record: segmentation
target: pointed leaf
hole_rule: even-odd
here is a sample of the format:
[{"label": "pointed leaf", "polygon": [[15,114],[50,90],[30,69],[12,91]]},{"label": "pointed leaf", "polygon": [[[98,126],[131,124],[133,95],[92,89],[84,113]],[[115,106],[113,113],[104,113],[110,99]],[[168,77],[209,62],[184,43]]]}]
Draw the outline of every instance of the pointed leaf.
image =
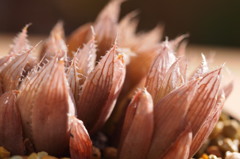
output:
[{"label": "pointed leaf", "polygon": [[73,57],[73,52],[76,52],[78,48],[84,47],[83,46],[83,44],[87,42],[90,39],[91,27],[92,24],[91,23],[87,23],[87,24],[81,26],[70,35],[67,41],[69,51],[68,52],[68,56]]},{"label": "pointed leaf", "polygon": [[27,36],[27,30],[29,26],[30,25],[26,25],[22,30],[23,31],[19,33],[15,38],[13,42],[13,45],[11,45],[11,49],[9,53],[11,55],[18,55],[24,53],[31,48],[31,47],[27,38],[28,34]]},{"label": "pointed leaf", "polygon": [[159,43],[162,37],[163,33],[163,27],[162,25],[158,25],[153,29],[149,31],[144,32],[136,33],[138,24],[138,19],[136,18],[138,14],[138,12],[137,11],[133,11],[128,14],[120,21],[118,29],[119,45],[124,48],[129,48],[134,52],[138,52],[136,53],[148,51],[150,49],[148,48],[153,48],[155,45]]},{"label": "pointed leaf", "polygon": [[4,93],[0,98],[0,145],[3,146],[8,150],[14,155],[23,155],[25,151],[25,149],[23,141],[23,135],[22,128],[21,117],[17,108],[16,103],[16,97],[17,91],[11,91]]},{"label": "pointed leaf", "polygon": [[209,71],[208,65],[205,57],[202,53],[201,56],[202,54],[202,62],[200,66],[198,67],[194,73],[191,78],[194,79],[196,79],[203,76],[203,75]]},{"label": "pointed leaf", "polygon": [[124,17],[122,18],[119,24],[118,29],[118,33],[119,45],[124,48],[128,48],[133,49],[137,47],[136,44],[136,38],[137,38],[135,34],[136,34],[138,23],[138,19],[135,17],[139,14],[138,13],[137,11],[134,11],[129,13]]},{"label": "pointed leaf", "polygon": [[2,70],[6,65],[7,67],[7,64],[11,61],[13,57],[16,57],[13,55],[6,55],[8,56],[1,57],[0,60],[0,71],[2,71]]},{"label": "pointed leaf", "polygon": [[71,118],[70,121],[70,150],[71,158],[74,159],[90,159],[92,155],[92,142],[84,125],[83,122],[74,117],[69,117]]},{"label": "pointed leaf", "polygon": [[94,69],[96,60],[96,47],[95,43],[94,36],[93,37],[83,48],[78,50],[75,54],[71,64],[68,70],[67,75],[70,86],[70,87],[72,90],[75,100],[76,101],[78,101],[79,96],[81,87],[89,73]]},{"label": "pointed leaf", "polygon": [[181,133],[177,139],[172,145],[165,155],[164,156],[163,158],[166,159],[181,158],[182,159],[188,159],[189,157],[190,148],[192,140],[192,135],[191,130],[190,132],[187,128],[183,133]]},{"label": "pointed leaf", "polygon": [[171,92],[171,91],[175,89],[183,84],[184,84],[184,80],[183,76],[180,71],[180,64],[182,60],[183,59],[179,59],[175,62],[174,62],[167,72],[165,77],[164,78],[163,82],[161,87],[162,87],[164,91],[163,91],[164,93],[162,94],[166,95]]},{"label": "pointed leaf", "polygon": [[145,159],[150,145],[153,132],[154,123],[153,122],[153,102],[150,94],[145,90],[141,90],[136,94],[131,103],[129,106],[124,123],[124,126],[122,139],[122,143],[119,154],[119,158],[122,159],[131,159],[135,158],[140,159]]},{"label": "pointed leaf", "polygon": [[44,58],[43,62],[53,59],[53,57],[58,56],[56,57],[67,59],[67,47],[64,38],[64,33],[63,24],[62,22],[58,22],[54,27],[51,32],[50,35],[50,37],[48,38],[43,46],[43,48],[40,55],[40,59]]},{"label": "pointed leaf", "polygon": [[[121,131],[124,119],[125,115],[126,117],[127,109],[128,105],[129,105],[132,98],[136,93],[136,90],[145,88],[145,79],[143,79],[136,87],[126,94],[124,94],[125,90],[124,92],[123,88],[118,98],[118,100],[114,109],[109,119],[104,128],[105,131],[109,134],[115,134],[112,136],[118,136],[122,135]],[[115,140],[117,144],[118,142],[119,144],[120,138],[118,138],[114,137],[114,142]]]},{"label": "pointed leaf", "polygon": [[159,90],[158,90],[156,95],[155,96],[155,103],[156,103],[163,97],[175,89],[179,87],[184,84],[184,77],[182,77],[186,75],[182,75],[180,71],[180,60],[177,60],[169,69],[163,78],[163,81],[160,83]]},{"label": "pointed leaf", "polygon": [[81,83],[83,83],[84,82],[86,77],[85,77],[78,73],[79,71],[77,65],[77,60],[75,55],[71,62],[71,64],[68,69],[67,74],[68,82],[74,97],[75,101],[77,101],[78,100],[81,88]]},{"label": "pointed leaf", "polygon": [[158,43],[159,43],[162,38],[164,27],[161,25],[157,25],[155,28],[149,31],[145,32],[141,32],[137,34],[137,48],[136,48],[133,50],[137,52],[140,51],[147,50],[152,47]]},{"label": "pointed leaf", "polygon": [[[198,90],[195,95],[189,108],[187,115],[188,120],[190,123],[192,128],[193,134],[193,138],[194,138],[197,132],[208,116],[216,112],[211,112],[216,109],[215,108],[218,94],[221,80],[221,72],[222,68],[220,68],[208,73],[202,77],[199,81]],[[195,117],[198,116],[197,118]]]},{"label": "pointed leaf", "polygon": [[216,105],[214,109],[215,109],[211,115],[207,117],[205,121],[202,126],[201,126],[196,134],[193,139],[191,146],[190,155],[189,157],[191,157],[199,150],[202,145],[207,139],[213,130],[215,126],[218,121],[222,111],[223,106],[225,101],[225,97],[224,93],[220,93],[220,95],[218,97]]},{"label": "pointed leaf", "polygon": [[189,34],[184,34],[182,35],[181,35],[177,37],[173,40],[169,41],[169,45],[175,52],[179,47],[180,45],[181,47],[181,44],[184,40],[185,39],[189,37]]},{"label": "pointed leaf", "polygon": [[86,44],[85,44],[81,50],[80,48],[76,54],[76,58],[78,59],[77,66],[78,67],[81,74],[85,76],[86,76],[94,69],[96,60],[96,46],[95,35],[93,35],[92,39]]},{"label": "pointed leaf", "polygon": [[114,42],[116,38],[117,34],[118,21],[120,9],[120,6],[123,0],[111,0],[108,5],[103,8],[103,9],[98,16],[95,22],[94,27],[96,34],[96,38],[98,46],[98,57],[105,55],[106,51],[110,49]]},{"label": "pointed leaf", "polygon": [[4,92],[11,90],[18,89],[20,83],[23,77],[23,73],[26,72],[25,69],[27,65],[30,61],[31,57],[30,56],[31,50],[29,50],[25,53],[20,55],[15,56],[3,69],[0,74],[2,87]]},{"label": "pointed leaf", "polygon": [[[148,101],[147,103],[146,98],[143,98],[143,94],[147,93],[141,90],[139,90],[134,96],[131,101],[127,108],[126,114],[125,117],[123,126],[121,134],[121,142],[123,142],[123,141],[126,137],[132,124],[134,118],[140,101],[141,99],[141,105],[144,102],[148,104]],[[121,143],[120,145],[122,145]]]},{"label": "pointed leaf", "polygon": [[64,155],[68,149],[69,142],[68,123],[68,118],[67,114],[74,115],[75,113],[75,108],[74,104],[65,75],[64,62],[62,61],[58,61],[56,57],[38,71],[38,69],[31,73],[29,75],[23,82],[20,88],[20,92],[17,103],[21,114],[24,130],[25,137],[30,139],[34,145],[37,151],[46,151],[53,155]]},{"label": "pointed leaf", "polygon": [[[2,71],[9,63],[9,61],[10,63],[14,55],[8,55],[6,56],[5,56],[1,58],[0,59],[0,75]],[[4,92],[3,82],[2,82],[0,82],[0,94],[1,96]],[[2,77],[0,77],[0,80],[2,81]]]},{"label": "pointed leaf", "polygon": [[186,125],[186,115],[188,111],[189,106],[194,95],[196,91],[197,86],[197,82],[196,81],[192,82],[191,82],[186,85],[179,88],[175,90],[168,95],[161,99],[154,108],[154,114],[155,128],[151,146],[148,156],[149,159],[157,159],[162,157],[167,150],[176,139],[179,134],[185,129]]},{"label": "pointed leaf", "polygon": [[[125,94],[130,91],[145,77],[149,70],[149,69],[155,58],[158,54],[158,50],[157,52],[156,49],[152,49],[145,52],[143,52],[136,54],[136,56],[131,57],[130,63],[127,66],[127,70],[126,78],[123,91],[124,90],[125,90],[124,94]],[[139,62],[140,61],[142,62]]]},{"label": "pointed leaf", "polygon": [[151,95],[152,95],[154,103],[155,104],[158,102],[161,97],[161,95],[159,98],[159,95],[161,91],[161,86],[168,71],[171,66],[175,61],[176,59],[173,53],[166,47],[164,47],[159,53],[155,58],[155,59],[148,73],[145,86]]},{"label": "pointed leaf", "polygon": [[188,43],[187,41],[184,41],[180,43],[178,48],[176,52],[177,57],[182,57],[186,55],[186,50]]},{"label": "pointed leaf", "polygon": [[95,68],[89,75],[84,84],[77,106],[78,118],[82,120],[85,124],[88,129],[91,132],[98,128],[102,126],[102,125],[107,119],[111,113],[114,106],[117,98],[122,86],[125,76],[125,67],[122,56],[118,51],[115,45],[101,60]]}]

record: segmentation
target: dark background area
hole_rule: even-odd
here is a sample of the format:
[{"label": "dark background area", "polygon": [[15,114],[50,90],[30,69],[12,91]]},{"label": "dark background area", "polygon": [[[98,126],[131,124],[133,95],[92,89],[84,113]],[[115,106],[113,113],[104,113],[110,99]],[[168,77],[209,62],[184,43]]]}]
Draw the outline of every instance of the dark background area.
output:
[{"label": "dark background area", "polygon": [[[130,11],[138,9],[140,12],[139,16],[140,20],[139,30],[147,30],[152,28],[159,23],[165,24],[165,36],[172,38],[184,33],[190,33],[190,42],[196,44],[212,45],[231,46],[240,47],[240,0],[128,0],[122,4],[122,8],[121,17]],[[109,1],[105,0],[24,0],[0,0],[0,33],[14,33],[19,32],[24,25],[28,23],[33,23],[29,30],[30,35],[37,34],[48,34],[53,25],[59,20],[64,20],[66,32],[68,34],[79,26],[89,21],[93,21],[99,12],[105,5]]]}]

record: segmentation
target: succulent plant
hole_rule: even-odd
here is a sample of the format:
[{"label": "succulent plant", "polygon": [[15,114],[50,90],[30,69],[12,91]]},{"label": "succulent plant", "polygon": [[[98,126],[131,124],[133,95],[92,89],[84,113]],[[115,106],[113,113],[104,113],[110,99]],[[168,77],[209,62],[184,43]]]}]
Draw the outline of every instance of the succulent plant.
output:
[{"label": "succulent plant", "polygon": [[0,59],[1,94],[0,99],[0,146],[3,146],[13,154],[23,155],[35,151],[45,151],[52,155],[61,156],[70,154],[73,159],[79,159],[91,158],[93,145],[91,139],[97,132],[102,131],[107,134],[112,143],[118,146],[118,158],[123,159],[191,158],[210,134],[221,113],[225,98],[225,91],[228,95],[231,90],[231,84],[221,90],[221,78],[222,66],[210,72],[204,54],[202,63],[190,77],[187,76],[187,61],[185,55],[185,43],[180,43],[187,35],[180,36],[174,40],[161,42],[162,26],[158,26],[150,32],[136,33],[137,22],[136,20],[136,12],[131,13],[118,22],[121,0],[113,0],[105,7],[94,23],[83,25],[70,35],[65,42],[65,37],[62,22],[58,23],[52,30],[49,38],[44,42],[43,47],[39,54],[39,59],[31,56],[35,47],[31,47],[27,39],[27,25],[16,37],[9,53]]}]

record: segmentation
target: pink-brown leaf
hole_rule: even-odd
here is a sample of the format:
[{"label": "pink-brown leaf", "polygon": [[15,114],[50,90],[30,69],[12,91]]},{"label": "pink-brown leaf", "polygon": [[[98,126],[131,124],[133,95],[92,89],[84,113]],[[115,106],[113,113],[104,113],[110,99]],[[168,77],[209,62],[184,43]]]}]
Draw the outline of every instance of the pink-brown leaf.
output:
[{"label": "pink-brown leaf", "polygon": [[122,86],[125,76],[125,67],[122,56],[119,53],[115,44],[112,49],[104,56],[95,68],[89,75],[84,84],[77,106],[78,118],[82,120],[85,124],[89,131],[91,132],[95,129],[99,128],[107,119],[111,113],[114,106],[117,98]]},{"label": "pink-brown leaf", "polygon": [[4,93],[0,98],[0,145],[5,147],[8,150],[14,155],[23,155],[25,151],[25,149],[23,139],[23,132],[22,128],[21,117],[16,105],[16,96],[18,92],[16,91],[11,91]]},{"label": "pink-brown leaf", "polygon": [[40,54],[40,59],[44,58],[43,62],[53,59],[53,57],[58,56],[56,57],[67,59],[67,47],[65,42],[64,35],[63,23],[62,22],[58,22],[51,31],[50,36],[46,41]]},{"label": "pink-brown leaf", "polygon": [[87,24],[81,26],[70,35],[67,41],[69,51],[68,52],[68,56],[72,57],[74,56],[73,52],[76,52],[78,48],[82,48],[84,43],[87,43],[88,41],[91,37],[90,38],[91,28],[92,23],[91,25],[91,23],[87,23]]},{"label": "pink-brown leaf", "polygon": [[28,51],[22,54],[18,55],[15,56],[2,70],[0,74],[2,87],[4,92],[11,90],[18,89],[20,83],[23,77],[24,71],[26,74],[26,70],[25,69],[28,64],[30,64],[30,62],[32,59],[30,56],[31,50],[28,50]]},{"label": "pink-brown leaf", "polygon": [[90,72],[94,69],[96,61],[96,49],[94,37],[81,49],[78,49],[73,58],[71,64],[68,69],[67,74],[69,84],[74,96],[75,101],[78,101],[81,89],[81,87],[85,81],[86,78]]},{"label": "pink-brown leaf", "polygon": [[175,61],[176,59],[173,53],[166,47],[164,47],[159,53],[156,57],[148,73],[145,86],[146,86],[147,89],[152,96],[155,105],[158,101],[159,101],[161,97],[159,97],[159,95],[161,91],[161,86],[168,71],[171,66]]},{"label": "pink-brown leaf", "polygon": [[[197,132],[206,119],[210,114],[210,116],[215,113],[211,111],[214,111],[216,107],[217,97],[218,96],[221,79],[221,72],[222,68],[220,68],[206,74],[199,80],[198,89],[191,103],[187,114],[187,118],[191,125],[192,130],[193,134],[193,138],[194,138]],[[195,117],[198,116],[197,118]]]},{"label": "pink-brown leaf", "polygon": [[155,45],[159,43],[162,38],[164,28],[163,25],[157,25],[156,27],[149,31],[145,32],[141,32],[136,35],[136,40],[137,44],[135,48],[134,47],[134,51],[139,52],[147,50],[150,48],[154,47]]},{"label": "pink-brown leaf", "polygon": [[98,58],[101,56],[105,55],[106,51],[110,49],[114,42],[116,38],[117,34],[118,21],[120,9],[120,6],[123,0],[113,0],[109,2],[109,3],[99,14],[94,24],[94,28],[96,33],[96,38],[98,46]]},{"label": "pink-brown leaf", "polygon": [[190,156],[188,157],[191,157],[199,150],[202,145],[207,139],[211,133],[218,120],[219,120],[225,100],[225,96],[223,92],[218,96],[217,102],[215,107],[214,105],[214,109],[212,114],[208,116],[202,125],[197,132],[193,139],[191,146],[190,152]]},{"label": "pink-brown leaf", "polygon": [[193,79],[197,79],[197,78],[201,77],[209,71],[208,64],[204,55],[202,53],[202,62],[200,66],[198,66],[198,67],[193,74],[191,78]]},{"label": "pink-brown leaf", "polygon": [[147,155],[149,147],[150,147],[152,137],[154,125],[153,108],[153,102],[150,94],[145,90],[140,90],[135,96],[129,106],[127,115],[125,119],[122,139],[121,146],[119,154],[119,158],[122,159],[131,159],[135,158],[140,159],[145,159]]},{"label": "pink-brown leaf", "polygon": [[83,122],[74,117],[70,117],[70,150],[71,158],[74,159],[90,159],[92,155],[92,142],[84,125]]},{"label": "pink-brown leaf", "polygon": [[[184,34],[182,35],[181,35],[170,41],[169,42],[170,47],[175,51],[177,51],[179,47],[180,47],[182,42],[187,38],[189,37],[189,34]],[[178,54],[178,55],[182,55],[181,54]],[[182,54],[183,55],[184,55],[186,54]],[[183,51],[182,53],[184,53]]]},{"label": "pink-brown leaf", "polygon": [[182,159],[188,159],[189,157],[190,148],[192,140],[192,134],[190,130],[186,129],[185,131],[180,134],[175,142],[174,141],[172,145],[167,152],[163,157],[165,159],[175,159],[173,158],[179,159],[177,158]]},{"label": "pink-brown leaf", "polygon": [[77,62],[77,66],[79,70],[79,73],[85,76],[86,76],[94,69],[96,61],[96,46],[95,35],[93,35],[91,40],[88,41],[88,43],[84,44],[83,48],[78,50],[76,54]]},{"label": "pink-brown leaf", "polygon": [[69,143],[69,135],[68,114],[75,115],[75,108],[74,104],[65,75],[64,62],[59,60],[55,58],[42,68],[38,71],[37,69],[28,76],[23,82],[20,89],[20,93],[18,97],[18,106],[21,114],[24,130],[25,137],[30,139],[34,145],[37,151],[46,151],[53,155],[63,155],[67,152]]},{"label": "pink-brown leaf", "polygon": [[18,55],[24,53],[31,48],[31,47],[27,38],[28,34],[27,36],[27,30],[29,26],[30,25],[26,25],[22,30],[23,31],[19,33],[15,38],[12,45],[11,44],[11,49],[9,53],[11,55]]},{"label": "pink-brown leaf", "polygon": [[119,24],[118,29],[119,35],[118,33],[119,44],[121,47],[126,48],[126,47],[132,49],[136,48],[136,35],[135,35],[137,30],[138,20],[136,17],[138,13],[137,11],[134,11],[129,13],[124,17],[122,18]]},{"label": "pink-brown leaf", "polygon": [[148,156],[149,159],[157,159],[162,157],[167,150],[176,139],[179,134],[183,131],[185,130],[186,124],[186,115],[191,102],[195,94],[197,86],[197,82],[195,81],[187,84],[175,90],[168,95],[163,98],[155,105],[154,110],[154,120],[155,124],[154,129],[154,133],[150,150]]}]

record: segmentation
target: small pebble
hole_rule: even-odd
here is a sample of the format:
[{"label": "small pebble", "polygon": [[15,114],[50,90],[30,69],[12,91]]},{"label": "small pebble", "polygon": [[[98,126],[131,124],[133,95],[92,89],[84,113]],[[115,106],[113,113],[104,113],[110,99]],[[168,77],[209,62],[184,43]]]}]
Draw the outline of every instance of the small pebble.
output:
[{"label": "small pebble", "polygon": [[4,147],[0,147],[0,159],[2,159],[10,157],[10,152],[5,149]]},{"label": "small pebble", "polygon": [[209,146],[206,151],[207,154],[211,154],[217,156],[218,157],[222,157],[221,151],[220,150],[218,146]]},{"label": "small pebble", "polygon": [[219,144],[223,141],[225,137],[221,135],[217,136],[216,138],[212,139],[211,138],[210,145],[214,145],[219,146]]},{"label": "small pebble", "polygon": [[233,120],[228,120],[224,122],[224,126],[222,132],[223,130],[223,135],[230,138],[236,138],[237,134],[238,134],[239,124],[237,121]]},{"label": "small pebble", "polygon": [[[222,114],[218,122],[213,130],[213,131],[208,139],[202,146],[195,156],[194,159],[240,159],[240,152],[239,154],[240,146],[240,126],[239,122],[233,119],[230,119],[229,115],[223,114]],[[95,143],[99,146],[101,147],[101,152],[98,147],[93,147],[93,149],[91,159],[117,159],[117,149],[113,147],[106,147],[107,137],[106,139],[104,135],[100,134],[99,133],[96,137]],[[9,152],[5,149],[2,147],[0,147],[0,159],[58,159],[57,157],[51,156],[46,152],[31,153],[29,156],[14,156],[10,157],[10,152]],[[65,158],[60,158],[63,159],[71,159],[68,157],[63,157]],[[198,157],[200,158],[195,158]]]},{"label": "small pebble", "polygon": [[91,159],[101,159],[101,154],[100,150],[96,147],[93,146],[92,156]]},{"label": "small pebble", "polygon": [[28,157],[27,159],[38,159],[38,155],[35,153],[31,153]]},{"label": "small pebble", "polygon": [[213,155],[209,155],[208,158],[209,159],[219,159],[217,156]]},{"label": "small pebble", "polygon": [[218,142],[220,143],[218,143],[221,150],[226,152],[227,151],[234,152],[238,152],[238,144],[239,144],[238,140],[231,140],[230,138],[226,138],[220,141]]},{"label": "small pebble", "polygon": [[113,147],[106,147],[103,151],[103,153],[104,159],[116,159],[117,157],[117,149]]},{"label": "small pebble", "polygon": [[196,156],[200,156],[205,152],[208,147],[210,142],[209,139],[201,146],[201,147],[197,153],[196,152]]},{"label": "small pebble", "polygon": [[225,121],[230,119],[228,115],[224,113],[222,113],[219,120],[221,121]]},{"label": "small pebble", "polygon": [[23,157],[21,156],[13,156],[9,159],[23,159]]},{"label": "small pebble", "polygon": [[209,159],[207,154],[203,154],[200,158],[201,159]]},{"label": "small pebble", "polygon": [[234,152],[228,152],[230,151],[226,152],[226,158],[224,159],[240,159],[240,153]]},{"label": "small pebble", "polygon": [[213,139],[219,136],[222,132],[224,125],[225,124],[221,121],[219,121],[214,128],[209,138],[212,139]]},{"label": "small pebble", "polygon": [[59,159],[53,156],[45,156],[41,159]]},{"label": "small pebble", "polygon": [[38,152],[37,155],[39,158],[40,159],[41,159],[45,156],[48,156],[48,153],[43,151],[42,152]]}]

